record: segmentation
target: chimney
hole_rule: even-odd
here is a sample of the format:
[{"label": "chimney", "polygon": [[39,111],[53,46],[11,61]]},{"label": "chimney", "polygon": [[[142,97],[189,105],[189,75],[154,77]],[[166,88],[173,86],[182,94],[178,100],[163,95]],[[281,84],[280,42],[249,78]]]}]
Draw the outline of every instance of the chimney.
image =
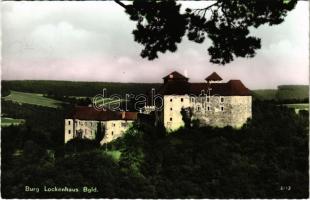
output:
[{"label": "chimney", "polygon": [[125,119],[126,114],[124,110],[122,113],[122,119]]},{"label": "chimney", "polygon": [[188,77],[188,73],[186,68],[184,71],[184,75],[187,79]]}]

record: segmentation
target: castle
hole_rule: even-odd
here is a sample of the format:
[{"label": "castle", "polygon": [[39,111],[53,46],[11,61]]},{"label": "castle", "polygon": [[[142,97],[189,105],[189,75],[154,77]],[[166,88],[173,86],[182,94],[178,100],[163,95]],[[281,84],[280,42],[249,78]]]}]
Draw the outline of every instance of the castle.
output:
[{"label": "castle", "polygon": [[65,133],[64,142],[66,143],[70,140],[77,137],[82,139],[84,138],[91,139],[95,139],[98,128],[98,123],[101,123],[101,131],[105,133],[104,137],[100,143],[102,144],[107,143],[123,135],[123,134],[130,126],[133,122],[137,120],[137,112],[120,112],[112,111],[107,109],[99,110],[94,109],[93,107],[77,106],[73,110],[65,119]]},{"label": "castle", "polygon": [[157,120],[162,123],[163,123],[167,130],[173,131],[185,125],[183,117],[181,113],[182,109],[186,110],[191,121],[196,120],[200,126],[213,126],[218,127],[231,126],[235,128],[241,127],[247,120],[247,119],[252,117],[252,99],[249,88],[248,90],[240,80],[231,80],[227,82],[222,82],[222,78],[218,74],[214,72],[205,79],[205,82],[199,83],[190,83],[188,78],[175,71],[164,77],[164,83],[160,89],[160,93],[163,97],[164,101],[163,111],[159,111],[157,114]]},{"label": "castle", "polygon": [[[215,72],[208,76],[203,83],[190,83],[188,78],[175,71],[163,78],[164,82],[157,93],[161,95],[163,107],[159,111],[154,104],[146,105],[141,112],[145,115],[153,115],[155,124],[163,124],[168,132],[177,130],[181,127],[185,126],[185,120],[186,116],[190,121],[196,121],[199,126],[208,126],[221,127],[230,126],[236,128],[241,127],[248,119],[252,117],[252,99],[250,90],[246,88],[240,80],[231,80],[227,82],[222,82],[222,78]],[[94,139],[98,128],[98,122],[104,128],[105,136],[100,143],[103,144],[122,136],[125,131],[130,127],[132,123],[138,119],[138,112],[112,111],[107,109],[98,111],[92,107],[75,107],[71,114],[65,120],[65,143],[76,137]]]}]

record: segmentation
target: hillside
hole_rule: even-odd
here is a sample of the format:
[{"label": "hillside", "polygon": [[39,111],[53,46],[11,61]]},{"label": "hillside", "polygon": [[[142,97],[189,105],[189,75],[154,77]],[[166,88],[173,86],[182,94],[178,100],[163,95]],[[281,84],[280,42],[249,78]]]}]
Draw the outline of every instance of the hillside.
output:
[{"label": "hillside", "polygon": [[63,102],[59,101],[49,98],[45,97],[41,94],[35,93],[29,93],[23,92],[11,91],[9,95],[5,96],[3,99],[7,101],[12,101],[21,104],[31,104],[41,106],[56,108]]},{"label": "hillside", "polygon": [[279,87],[278,85],[278,90],[276,96],[276,97],[278,100],[293,99],[304,99],[309,98],[309,86],[307,85],[280,85]]},{"label": "hillside", "polygon": [[279,88],[277,89],[266,89],[252,90],[253,97],[260,100],[275,100],[279,101],[292,100],[302,101],[308,99],[309,97],[309,86],[307,85],[281,85],[277,87]]},{"label": "hillside", "polygon": [[2,97],[4,92],[11,90],[23,92],[34,93],[49,94],[59,96],[75,96],[82,97],[80,96],[92,97],[98,94],[102,94],[103,89],[106,88],[107,90],[107,95],[117,94],[123,96],[128,93],[139,94],[144,94],[149,91],[153,88],[157,89],[161,85],[158,83],[128,83],[106,82],[85,82],[63,81],[37,80],[22,80],[18,81],[2,81]]},{"label": "hillside", "polygon": [[[102,89],[106,88],[108,95],[115,94],[125,95],[127,93],[132,93],[136,94],[145,93],[149,91],[153,88],[158,89],[162,83],[128,83],[106,82],[90,82],[68,81],[61,81],[39,80],[22,80],[18,81],[2,81],[2,96],[8,95],[7,91],[10,90],[32,93],[51,94],[58,96],[92,97],[97,94],[102,94]],[[281,85],[276,89],[262,89],[252,90],[253,97],[262,100],[271,100],[298,99],[304,99],[309,97],[309,85]]]},{"label": "hillside", "polygon": [[276,98],[277,90],[275,89],[261,89],[259,90],[252,90],[252,94],[254,98],[262,100],[271,100]]}]

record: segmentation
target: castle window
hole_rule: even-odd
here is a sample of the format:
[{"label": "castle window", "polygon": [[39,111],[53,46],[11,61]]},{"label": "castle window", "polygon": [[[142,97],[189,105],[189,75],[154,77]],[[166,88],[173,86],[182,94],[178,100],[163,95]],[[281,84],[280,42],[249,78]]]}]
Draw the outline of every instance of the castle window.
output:
[{"label": "castle window", "polygon": [[221,111],[224,111],[224,107],[222,105],[221,107]]},{"label": "castle window", "polygon": [[198,111],[200,111],[200,107],[198,105],[197,110]]},{"label": "castle window", "polygon": [[172,99],[170,99],[170,102],[172,102]]},{"label": "castle window", "polygon": [[72,124],[71,123],[71,121],[68,121],[68,125]]},{"label": "castle window", "polygon": [[207,110],[210,111],[210,107],[208,105]]},{"label": "castle window", "polygon": [[183,98],[181,98],[181,102],[183,102]]},{"label": "castle window", "polygon": [[111,134],[113,137],[114,132],[112,130]]},{"label": "castle window", "polygon": [[208,96],[207,98],[207,102],[210,102],[210,98]]},{"label": "castle window", "polygon": [[113,123],[112,126],[115,127],[115,123]]},{"label": "castle window", "polygon": [[221,102],[224,102],[224,98],[222,96],[221,98]]},{"label": "castle window", "polygon": [[172,108],[169,109],[172,111]]},{"label": "castle window", "polygon": [[172,118],[170,118],[170,121],[172,121]]},{"label": "castle window", "polygon": [[71,134],[71,130],[68,130],[68,134]]}]

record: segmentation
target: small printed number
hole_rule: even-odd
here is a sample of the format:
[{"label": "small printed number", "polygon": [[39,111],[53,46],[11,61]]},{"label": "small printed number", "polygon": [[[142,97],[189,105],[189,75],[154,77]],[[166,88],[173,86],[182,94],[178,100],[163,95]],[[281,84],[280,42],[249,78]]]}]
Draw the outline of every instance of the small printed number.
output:
[{"label": "small printed number", "polygon": [[283,191],[290,191],[291,190],[291,186],[280,186],[280,190]]}]

